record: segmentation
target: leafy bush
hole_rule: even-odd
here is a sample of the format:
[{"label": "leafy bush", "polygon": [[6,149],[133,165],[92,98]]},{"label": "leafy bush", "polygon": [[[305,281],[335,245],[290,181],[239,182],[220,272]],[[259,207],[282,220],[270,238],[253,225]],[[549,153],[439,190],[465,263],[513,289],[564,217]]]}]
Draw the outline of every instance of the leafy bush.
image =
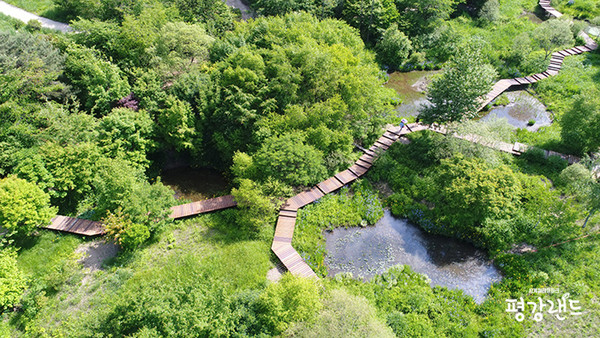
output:
[{"label": "leafy bush", "polygon": [[409,55],[412,48],[411,42],[402,32],[398,30],[397,25],[393,24],[387,29],[386,29],[376,47],[378,60],[381,64],[389,67],[389,70],[399,69]]},{"label": "leafy bush", "polygon": [[270,284],[265,291],[260,297],[258,302],[259,314],[259,319],[267,329],[277,335],[285,331],[292,322],[306,321],[310,322],[317,314],[323,306],[319,286],[315,280],[306,278],[296,277],[288,273],[284,275],[278,283]]},{"label": "leafy bush", "polygon": [[365,337],[369,336],[374,337],[395,337],[390,329],[377,318],[376,309],[363,297],[350,294],[342,289],[332,289],[323,302],[323,308],[314,321],[315,322],[299,322],[286,331],[286,335],[304,337],[348,337],[352,336]]},{"label": "leafy bush", "polygon": [[50,197],[45,193],[36,185],[13,176],[0,179],[0,225],[4,233],[1,237],[9,237],[16,234],[21,235],[30,235],[37,227],[48,225],[52,217],[56,216],[56,209],[50,206]]},{"label": "leafy bush", "polygon": [[14,251],[7,249],[2,249],[0,252],[0,312],[5,309],[15,306],[21,298],[23,292],[27,286],[27,279],[17,265],[16,254]]},{"label": "leafy bush", "polygon": [[106,217],[102,221],[106,228],[106,235],[113,239],[123,248],[127,250],[132,250],[138,247],[150,237],[150,233],[147,227],[141,224],[134,223],[124,215],[119,208],[115,213],[109,211]]}]

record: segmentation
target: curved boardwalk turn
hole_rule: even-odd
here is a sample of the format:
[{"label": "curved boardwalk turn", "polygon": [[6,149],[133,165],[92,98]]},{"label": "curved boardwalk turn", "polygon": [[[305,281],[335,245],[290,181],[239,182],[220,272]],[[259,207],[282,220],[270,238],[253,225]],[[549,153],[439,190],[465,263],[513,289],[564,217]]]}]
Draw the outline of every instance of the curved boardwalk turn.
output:
[{"label": "curved boardwalk turn", "polygon": [[[479,110],[482,109],[490,103],[497,97],[512,86],[516,86],[532,84],[544,79],[558,74],[562,66],[565,57],[592,51],[598,48],[598,44],[583,31],[578,34],[584,39],[586,44],[582,46],[578,46],[553,53],[550,60],[550,64],[547,70],[541,73],[531,75],[531,76],[509,79],[502,79],[497,82],[483,100]],[[539,4],[549,15],[557,18],[563,15],[562,14],[550,6],[550,0],[540,0]]]},{"label": "curved boardwalk turn", "polygon": [[[394,127],[387,130],[374,144],[371,148],[365,150],[365,153],[349,168],[318,184],[312,188],[297,195],[287,200],[281,208],[277,222],[274,239],[272,245],[273,251],[290,273],[300,276],[316,278],[317,276],[312,269],[297,252],[291,245],[293,236],[298,209],[317,200],[325,195],[335,191],[344,186],[354,181],[366,173],[370,168],[377,157],[384,152],[403,135],[409,130],[402,130],[398,127]],[[424,125],[410,124],[409,127],[414,131],[418,131],[428,129]]]}]

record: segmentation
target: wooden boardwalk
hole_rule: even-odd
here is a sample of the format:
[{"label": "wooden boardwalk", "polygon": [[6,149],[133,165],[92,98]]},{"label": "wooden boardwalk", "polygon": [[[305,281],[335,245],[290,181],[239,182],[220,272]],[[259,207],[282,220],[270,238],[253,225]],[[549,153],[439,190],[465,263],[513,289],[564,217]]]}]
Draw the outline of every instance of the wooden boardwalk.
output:
[{"label": "wooden boardwalk", "polygon": [[[550,63],[546,71],[529,76],[510,79],[504,79],[500,80],[495,84],[490,92],[482,99],[482,103],[478,111],[483,109],[497,97],[512,86],[518,86],[532,84],[549,77],[557,75],[561,69],[565,57],[582,54],[583,53],[592,51],[598,48],[598,44],[583,31],[578,34],[584,39],[586,44],[582,46],[578,46],[556,52],[551,55]],[[550,6],[550,0],[540,0],[539,4],[549,15],[557,18],[563,15]]]},{"label": "wooden boardwalk", "polygon": [[[519,156],[526,152],[527,150],[536,148],[519,142],[510,143],[499,141],[492,141],[485,139],[478,135],[474,134],[469,134],[461,135],[454,133],[451,136],[491,148],[514,155]],[[548,150],[537,148],[543,151],[546,158],[553,156],[559,156],[565,160],[570,164],[578,163],[581,159],[576,156],[564,154]],[[448,133],[445,127],[432,125],[428,127],[429,130],[446,135]]]},{"label": "wooden boardwalk", "polygon": [[178,219],[179,218],[187,217],[199,214],[233,207],[238,206],[234,199],[232,195],[226,195],[228,196],[223,196],[205,200],[190,203],[171,207],[172,212],[170,218]]},{"label": "wooden boardwalk", "polygon": [[50,225],[44,227],[44,228],[54,230],[88,236],[92,236],[103,235],[105,232],[105,228],[102,223],[88,220],[58,215],[52,219]]},{"label": "wooden boardwalk", "polygon": [[[172,212],[169,217],[175,219],[187,217],[203,213],[234,207],[237,205],[232,195],[228,195],[171,207]],[[105,235],[105,226],[100,222],[92,221],[88,220],[58,215],[52,219],[51,224],[42,228],[88,236]]]},{"label": "wooden boardwalk", "polygon": [[[371,167],[375,159],[386,150],[403,135],[409,132],[407,128],[402,130],[398,127],[392,127],[385,132],[369,149],[363,149],[364,153],[354,164],[347,169],[319,183],[315,186],[288,199],[280,209],[272,245],[272,250],[289,272],[295,275],[304,277],[317,278],[317,276],[312,269],[304,260],[292,246],[292,241],[298,209],[299,209],[340,188],[354,181],[364,175]],[[418,131],[427,129],[426,125],[410,124],[410,128],[414,131]]]}]

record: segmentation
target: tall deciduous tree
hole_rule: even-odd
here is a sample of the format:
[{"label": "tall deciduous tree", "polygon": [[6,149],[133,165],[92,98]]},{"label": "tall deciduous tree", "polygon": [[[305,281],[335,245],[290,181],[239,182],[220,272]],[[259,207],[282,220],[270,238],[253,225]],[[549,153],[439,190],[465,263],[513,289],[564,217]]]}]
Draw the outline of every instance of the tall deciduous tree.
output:
[{"label": "tall deciduous tree", "polygon": [[556,48],[572,44],[574,40],[570,27],[571,24],[568,21],[556,19],[552,19],[542,23],[533,31],[532,35],[538,46],[544,50],[546,59],[553,51]]},{"label": "tall deciduous tree", "polygon": [[571,109],[566,112],[560,119],[562,141],[573,153],[580,154],[597,151],[600,146],[600,107],[600,91],[596,90],[586,90],[577,97]]},{"label": "tall deciduous tree", "polygon": [[393,24],[385,31],[376,47],[378,59],[381,64],[390,67],[391,70],[397,69],[402,65],[407,57],[408,57],[412,47],[410,40],[397,28],[397,24]]},{"label": "tall deciduous tree", "polygon": [[486,62],[481,52],[481,45],[476,41],[472,41],[460,48],[440,77],[433,80],[427,92],[427,97],[431,104],[422,108],[420,116],[424,123],[442,123],[460,121],[475,117],[480,104],[480,99],[491,90],[492,84],[496,76],[496,72],[492,66]]},{"label": "tall deciduous tree", "polygon": [[50,197],[45,193],[35,184],[12,176],[0,180],[0,226],[4,232],[6,230],[5,236],[10,236],[16,234],[27,235],[31,233],[36,227],[49,224],[51,218],[56,215],[56,209],[50,206]]}]

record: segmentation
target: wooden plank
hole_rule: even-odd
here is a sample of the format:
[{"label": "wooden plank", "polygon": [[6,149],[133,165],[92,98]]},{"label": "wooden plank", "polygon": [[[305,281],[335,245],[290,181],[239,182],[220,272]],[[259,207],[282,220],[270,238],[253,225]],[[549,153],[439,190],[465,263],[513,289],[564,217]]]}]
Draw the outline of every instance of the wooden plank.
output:
[{"label": "wooden plank", "polygon": [[336,178],[345,185],[357,179],[358,177],[350,171],[349,170],[345,170],[345,171],[339,173],[335,175]]},{"label": "wooden plank", "polygon": [[290,217],[296,217],[297,215],[297,211],[284,210],[280,210],[279,215],[279,216]]},{"label": "wooden plank", "polygon": [[332,192],[344,186],[344,184],[342,183],[334,177],[332,177],[322,182],[318,183],[318,185],[323,192],[327,194]]},{"label": "wooden plank", "polygon": [[360,158],[355,162],[355,164],[364,168],[367,169],[371,168],[372,164],[372,163],[367,162]]},{"label": "wooden plank", "polygon": [[356,165],[351,166],[348,170],[358,177],[359,177],[365,174],[368,170],[367,168],[362,167],[355,164]]},{"label": "wooden plank", "polygon": [[359,159],[363,160],[365,162],[373,164],[372,163],[374,162],[375,158],[366,154],[363,154]]},{"label": "wooden plank", "polygon": [[385,151],[386,150],[390,147],[389,146],[385,144],[378,141],[375,141],[375,145]]},{"label": "wooden plank", "polygon": [[181,218],[196,215],[202,213],[210,212],[227,208],[233,207],[237,205],[232,195],[227,195],[201,201],[198,201],[177,206],[171,207],[172,212],[171,213],[170,218]]},{"label": "wooden plank", "polygon": [[392,140],[385,137],[381,137],[376,141],[378,142],[387,145],[388,147],[392,145],[395,141],[396,140]]}]

